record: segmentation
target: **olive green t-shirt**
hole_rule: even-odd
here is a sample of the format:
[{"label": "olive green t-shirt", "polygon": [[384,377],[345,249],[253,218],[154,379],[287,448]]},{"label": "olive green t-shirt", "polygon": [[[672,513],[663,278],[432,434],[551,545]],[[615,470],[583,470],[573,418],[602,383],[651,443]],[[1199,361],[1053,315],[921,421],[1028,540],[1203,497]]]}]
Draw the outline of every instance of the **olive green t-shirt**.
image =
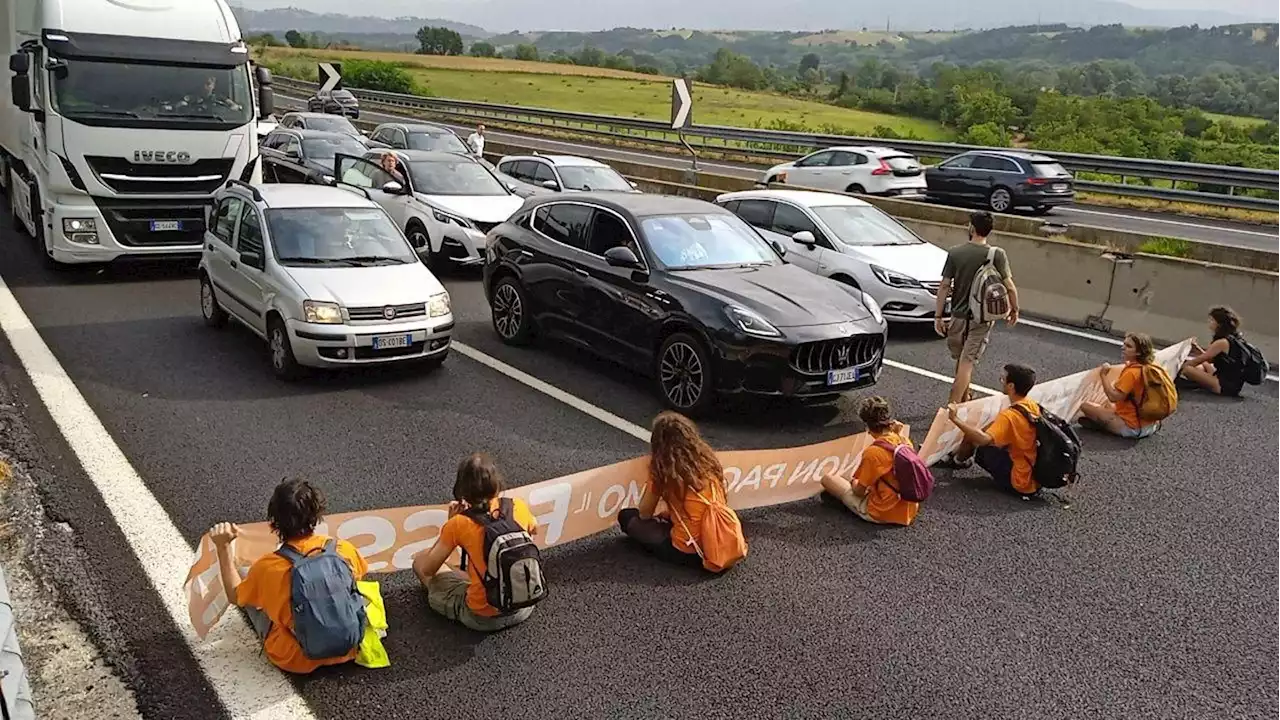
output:
[{"label": "olive green t-shirt", "polygon": [[[951,301],[952,317],[963,318],[969,317],[969,301],[972,284],[977,272],[985,262],[988,251],[992,246],[969,241],[949,249],[942,273],[943,280],[950,279],[952,282]],[[1008,280],[1011,276],[1007,257],[1003,249],[997,247],[994,258],[994,265],[1003,280]]]}]

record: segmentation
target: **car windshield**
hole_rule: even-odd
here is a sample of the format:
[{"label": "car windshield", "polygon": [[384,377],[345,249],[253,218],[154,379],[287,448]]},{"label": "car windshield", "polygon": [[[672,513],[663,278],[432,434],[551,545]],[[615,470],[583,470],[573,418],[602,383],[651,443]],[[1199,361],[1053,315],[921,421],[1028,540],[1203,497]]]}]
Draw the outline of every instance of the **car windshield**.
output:
[{"label": "car windshield", "polygon": [[429,132],[423,131],[415,131],[408,134],[408,143],[411,149],[444,152],[470,153],[469,148],[455,135],[446,131]]},{"label": "car windshield", "polygon": [[54,110],[66,118],[81,121],[108,121],[116,125],[140,127],[179,124],[233,126],[243,126],[253,120],[253,107],[247,67],[215,68],[79,60],[74,58],[52,73]]},{"label": "car windshield", "polygon": [[273,208],[266,211],[266,219],[272,240],[272,246],[277,262],[286,266],[360,266],[406,264],[420,261],[407,241],[385,212],[378,208],[352,207]]},{"label": "car windshield", "polygon": [[359,133],[351,122],[344,117],[333,115],[317,115],[315,116],[308,116],[305,120],[307,128],[321,131],[342,133],[354,135]]},{"label": "car windshield", "polygon": [[779,264],[780,260],[776,252],[756,233],[734,214],[694,214],[648,217],[641,221],[642,233],[652,251],[662,265],[671,270],[682,270],[717,267],[736,267]]},{"label": "car windshield", "polygon": [[834,205],[828,206],[811,207],[812,211],[828,226],[843,244],[858,246],[912,245],[924,242],[887,214],[874,207],[862,206]]},{"label": "car windshield", "polygon": [[410,171],[415,191],[429,195],[479,196],[504,196],[510,194],[505,186],[483,166],[468,159],[460,158],[456,160],[419,161],[410,163]]},{"label": "car windshield", "polygon": [[589,166],[559,166],[558,170],[566,188],[574,190],[589,191],[605,191],[632,190],[630,184],[620,175],[610,167]]},{"label": "car windshield", "polygon": [[1054,178],[1059,177],[1066,178],[1070,177],[1070,173],[1060,164],[1056,162],[1032,162],[1031,166],[1033,174],[1038,177],[1045,177]]},{"label": "car windshield", "polygon": [[332,94],[333,99],[341,101],[346,100],[355,100],[354,95],[350,91],[344,90],[335,90]]},{"label": "car windshield", "polygon": [[303,140],[304,155],[311,160],[332,160],[337,153],[354,156],[358,156],[367,150],[364,145],[350,136],[344,135],[338,135],[333,137],[315,138],[307,138]]}]

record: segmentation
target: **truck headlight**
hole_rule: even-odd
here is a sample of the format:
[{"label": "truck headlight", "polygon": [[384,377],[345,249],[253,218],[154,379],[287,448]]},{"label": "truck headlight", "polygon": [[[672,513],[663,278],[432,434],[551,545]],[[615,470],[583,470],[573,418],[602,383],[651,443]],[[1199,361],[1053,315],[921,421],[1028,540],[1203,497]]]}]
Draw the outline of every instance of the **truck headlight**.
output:
[{"label": "truck headlight", "polygon": [[341,324],[343,320],[340,306],[336,303],[305,300],[303,304],[304,320],[309,323],[322,324]]},{"label": "truck headlight", "polygon": [[62,222],[63,234],[69,241],[84,244],[98,244],[99,242],[96,230],[96,220],[92,218],[64,218]]},{"label": "truck headlight", "polygon": [[433,318],[446,316],[451,314],[451,303],[449,294],[446,292],[431,296],[428,301],[427,308],[429,317]]}]

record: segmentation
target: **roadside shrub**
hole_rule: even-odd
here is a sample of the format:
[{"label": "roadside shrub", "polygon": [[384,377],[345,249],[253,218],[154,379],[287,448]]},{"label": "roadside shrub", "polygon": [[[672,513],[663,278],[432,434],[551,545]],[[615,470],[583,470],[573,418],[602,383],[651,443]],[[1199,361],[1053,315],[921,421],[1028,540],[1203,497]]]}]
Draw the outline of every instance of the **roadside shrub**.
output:
[{"label": "roadside shrub", "polygon": [[412,76],[403,68],[394,63],[375,60],[347,60],[342,63],[342,71],[344,84],[350,87],[379,91],[407,94],[413,92],[414,86]]}]

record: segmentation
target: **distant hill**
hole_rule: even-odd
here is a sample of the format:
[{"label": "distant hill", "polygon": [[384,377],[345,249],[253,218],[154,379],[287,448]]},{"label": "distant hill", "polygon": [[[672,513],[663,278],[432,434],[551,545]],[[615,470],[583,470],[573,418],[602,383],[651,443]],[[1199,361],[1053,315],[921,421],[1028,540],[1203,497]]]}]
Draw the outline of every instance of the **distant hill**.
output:
[{"label": "distant hill", "polygon": [[[472,25],[464,34],[474,34],[482,26],[496,31],[541,30],[589,31],[622,26],[664,28],[818,31],[824,29],[923,30],[985,29],[1003,26],[1064,23],[1076,26],[1120,23],[1132,27],[1169,27],[1198,24],[1203,26],[1276,21],[1278,12],[1274,4],[1265,16],[1247,17],[1217,9],[1210,0],[1205,1],[1206,9],[1144,9],[1116,0],[1023,0],[1011,3],[1006,0],[738,0],[594,0],[590,2],[532,2],[528,0],[366,0],[358,6],[359,12],[386,18],[409,15],[426,15]],[[308,10],[315,13],[351,12],[352,5],[345,0],[307,0]],[[255,11],[274,7],[289,0],[236,0]],[[353,28],[337,28],[343,31],[358,31]]]},{"label": "distant hill", "polygon": [[[418,29],[424,26],[447,27],[469,38],[483,38],[493,35],[482,27],[440,18],[402,17],[391,18],[368,16],[353,17],[332,12],[320,13],[293,7],[256,10],[233,4],[232,9],[244,33],[273,33],[282,35],[289,30],[330,35],[359,36],[382,36],[386,37],[407,36],[411,39]],[[325,3],[311,3],[318,6]]]}]

